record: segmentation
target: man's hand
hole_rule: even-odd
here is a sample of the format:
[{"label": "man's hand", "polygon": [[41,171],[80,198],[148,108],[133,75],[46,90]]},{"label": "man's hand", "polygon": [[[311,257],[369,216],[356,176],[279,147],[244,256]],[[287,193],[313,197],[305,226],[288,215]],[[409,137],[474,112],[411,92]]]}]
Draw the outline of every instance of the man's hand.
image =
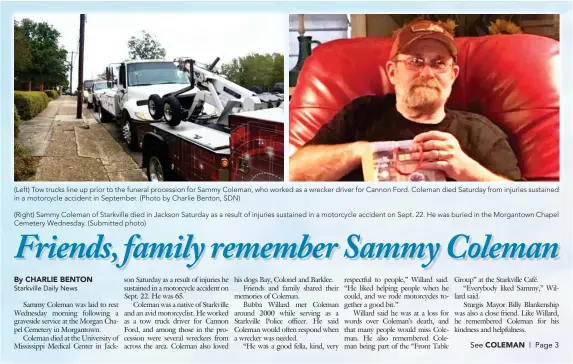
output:
[{"label": "man's hand", "polygon": [[[431,170],[440,170],[447,174],[447,176],[457,181],[506,181],[508,180],[496,175],[491,172],[470,157],[462,150],[458,141],[452,134],[438,131],[430,131],[418,135],[413,139],[414,143],[412,147],[413,150],[419,151],[419,147],[421,144],[424,155],[424,161],[420,168]],[[419,153],[414,153],[413,158],[418,159]]]},{"label": "man's hand", "polygon": [[289,181],[337,181],[352,171],[360,166],[363,154],[370,150],[370,143],[363,141],[350,143],[333,145],[312,145],[306,146],[299,150],[290,158]]}]

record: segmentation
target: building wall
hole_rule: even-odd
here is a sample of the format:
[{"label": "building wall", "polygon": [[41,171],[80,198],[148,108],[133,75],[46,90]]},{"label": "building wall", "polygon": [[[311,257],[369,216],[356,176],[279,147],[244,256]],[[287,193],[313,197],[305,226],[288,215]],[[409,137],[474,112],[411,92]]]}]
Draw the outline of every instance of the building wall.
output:
[{"label": "building wall", "polygon": [[[311,36],[313,40],[317,40],[323,43],[337,39],[349,37],[350,22],[348,14],[304,14],[304,36]],[[297,63],[299,52],[299,43],[297,38],[299,35],[299,16],[296,14],[289,14],[289,69],[292,69]]]},{"label": "building wall", "polygon": [[[353,33],[353,37],[359,36],[378,37],[391,37],[393,31],[403,24],[398,24],[389,14],[357,14],[351,16],[353,23],[360,24],[363,30]],[[559,39],[559,15],[555,14],[528,14],[524,15],[515,15],[516,21],[524,33],[533,34]]]}]

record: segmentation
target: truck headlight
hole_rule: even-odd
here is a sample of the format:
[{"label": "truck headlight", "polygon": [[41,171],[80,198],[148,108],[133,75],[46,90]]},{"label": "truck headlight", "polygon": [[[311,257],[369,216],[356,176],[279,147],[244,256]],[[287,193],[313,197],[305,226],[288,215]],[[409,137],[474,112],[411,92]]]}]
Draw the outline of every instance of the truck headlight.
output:
[{"label": "truck headlight", "polygon": [[154,119],[147,113],[142,113],[139,112],[135,113],[135,115],[136,117],[142,120],[146,120],[151,121]]}]

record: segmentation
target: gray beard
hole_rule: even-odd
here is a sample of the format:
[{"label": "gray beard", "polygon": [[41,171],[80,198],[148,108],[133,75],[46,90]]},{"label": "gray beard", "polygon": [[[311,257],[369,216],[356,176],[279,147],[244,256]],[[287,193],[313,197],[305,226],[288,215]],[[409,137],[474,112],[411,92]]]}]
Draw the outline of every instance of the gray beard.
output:
[{"label": "gray beard", "polygon": [[413,89],[409,90],[406,94],[402,96],[402,101],[405,106],[414,111],[420,114],[430,114],[436,111],[440,107],[441,103],[440,97],[442,93],[438,90],[434,89],[423,89],[419,86],[417,89]]}]

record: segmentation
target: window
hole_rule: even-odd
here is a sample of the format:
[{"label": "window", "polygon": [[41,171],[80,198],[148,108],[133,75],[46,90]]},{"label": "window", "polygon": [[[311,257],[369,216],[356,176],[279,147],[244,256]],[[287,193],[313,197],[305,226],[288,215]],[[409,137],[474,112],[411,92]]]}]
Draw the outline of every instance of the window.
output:
[{"label": "window", "polygon": [[84,87],[83,85],[84,90],[90,89],[94,82],[93,80],[87,80],[83,82]]},{"label": "window", "polygon": [[99,90],[108,88],[107,87],[107,83],[105,82],[97,82],[93,84],[94,91],[95,90]]},{"label": "window", "polygon": [[189,80],[185,75],[185,73],[181,72],[173,62],[144,62],[138,63],[128,64],[128,86],[143,86],[161,84],[179,84],[188,85],[190,84]]},{"label": "window", "polygon": [[[313,40],[317,40],[323,43],[333,40],[343,38],[349,38],[350,30],[350,17],[346,14],[304,14],[304,24],[305,36],[311,36]],[[289,14],[289,69],[292,69],[297,63],[299,52],[298,32],[299,28],[299,16],[296,14]]]}]

